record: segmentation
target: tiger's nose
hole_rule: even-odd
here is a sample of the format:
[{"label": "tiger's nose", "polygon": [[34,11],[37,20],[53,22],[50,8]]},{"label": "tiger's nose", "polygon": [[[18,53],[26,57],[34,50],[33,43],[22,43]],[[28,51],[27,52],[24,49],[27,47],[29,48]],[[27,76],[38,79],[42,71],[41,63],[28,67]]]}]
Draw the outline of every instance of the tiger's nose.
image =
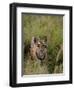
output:
[{"label": "tiger's nose", "polygon": [[40,51],[41,52],[43,52],[42,48]]}]

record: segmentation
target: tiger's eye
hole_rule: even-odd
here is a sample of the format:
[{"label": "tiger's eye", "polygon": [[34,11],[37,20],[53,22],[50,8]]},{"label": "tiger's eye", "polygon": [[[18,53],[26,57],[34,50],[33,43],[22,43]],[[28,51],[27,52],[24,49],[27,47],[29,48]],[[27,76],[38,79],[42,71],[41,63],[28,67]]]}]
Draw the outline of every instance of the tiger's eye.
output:
[{"label": "tiger's eye", "polygon": [[47,48],[47,46],[45,45],[42,46],[45,48]]},{"label": "tiger's eye", "polygon": [[38,44],[37,47],[40,47],[40,44]]}]

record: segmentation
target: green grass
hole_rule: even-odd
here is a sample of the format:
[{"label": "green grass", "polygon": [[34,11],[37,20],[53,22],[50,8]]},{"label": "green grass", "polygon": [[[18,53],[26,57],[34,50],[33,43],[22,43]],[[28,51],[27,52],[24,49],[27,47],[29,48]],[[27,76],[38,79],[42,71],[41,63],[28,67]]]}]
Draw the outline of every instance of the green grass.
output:
[{"label": "green grass", "polygon": [[[44,67],[46,68],[45,70],[39,66],[39,62],[38,65],[33,67],[34,64],[36,63],[36,59],[34,63],[32,63],[33,65],[31,65],[31,61],[30,58],[28,61],[26,58],[26,61],[23,68],[24,68],[24,74],[29,74],[27,73],[32,74],[43,73],[47,74],[45,73],[59,73],[63,72],[63,53],[62,51],[59,57],[58,62],[56,60],[57,55],[60,49],[60,46],[63,45],[63,16],[54,16],[48,15],[50,16],[46,15],[34,15],[22,14],[22,20],[23,24],[22,22],[23,26],[22,24],[23,28],[23,36],[25,44],[26,45],[28,45],[31,41],[32,36],[41,37],[47,36],[47,41],[48,47],[47,51],[48,49],[48,64]],[[56,63],[58,63],[59,61],[59,64]]]}]

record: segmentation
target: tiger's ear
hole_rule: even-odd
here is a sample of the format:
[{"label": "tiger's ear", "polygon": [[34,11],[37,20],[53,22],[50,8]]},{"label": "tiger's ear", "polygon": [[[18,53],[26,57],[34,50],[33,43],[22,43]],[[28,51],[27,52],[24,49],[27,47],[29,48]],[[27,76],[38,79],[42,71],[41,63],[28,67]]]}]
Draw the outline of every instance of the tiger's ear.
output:
[{"label": "tiger's ear", "polygon": [[35,47],[34,46],[37,42],[37,38],[33,36],[31,40],[31,47]]},{"label": "tiger's ear", "polygon": [[44,41],[47,42],[47,36],[44,36]]},{"label": "tiger's ear", "polygon": [[37,43],[38,40],[35,36],[34,39],[34,43]]}]

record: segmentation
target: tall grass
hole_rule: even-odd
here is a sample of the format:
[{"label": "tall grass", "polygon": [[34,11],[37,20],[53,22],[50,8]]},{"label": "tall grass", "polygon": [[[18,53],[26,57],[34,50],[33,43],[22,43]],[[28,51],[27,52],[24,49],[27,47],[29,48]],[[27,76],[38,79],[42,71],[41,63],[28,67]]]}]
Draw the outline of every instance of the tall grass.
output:
[{"label": "tall grass", "polygon": [[[63,16],[53,15],[37,15],[29,14],[31,15],[27,14],[22,14],[23,34],[24,41],[25,45],[26,45],[31,42],[31,40],[32,36],[41,37],[47,36],[47,41],[48,47],[47,51],[48,49],[48,62],[47,66],[48,70],[48,73],[62,73],[63,71],[63,51],[61,52],[58,58],[58,61],[56,61],[57,55],[61,47],[61,44],[63,47]],[[27,68],[26,69],[29,67],[27,66],[26,66]],[[28,63],[24,64],[27,65],[27,64]]]}]

